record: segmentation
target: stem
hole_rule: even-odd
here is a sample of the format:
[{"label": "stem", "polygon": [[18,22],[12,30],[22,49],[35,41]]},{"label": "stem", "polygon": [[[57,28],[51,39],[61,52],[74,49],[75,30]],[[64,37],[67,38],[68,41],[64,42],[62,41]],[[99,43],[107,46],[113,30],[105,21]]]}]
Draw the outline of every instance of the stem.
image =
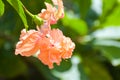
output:
[{"label": "stem", "polygon": [[33,14],[28,11],[24,5],[23,6],[23,7],[26,13],[33,18],[35,16]]},{"label": "stem", "polygon": [[27,10],[23,4],[23,7],[26,13],[31,17],[32,17],[33,21],[37,24],[35,25],[41,26],[43,24],[43,20],[37,15],[34,15]]}]

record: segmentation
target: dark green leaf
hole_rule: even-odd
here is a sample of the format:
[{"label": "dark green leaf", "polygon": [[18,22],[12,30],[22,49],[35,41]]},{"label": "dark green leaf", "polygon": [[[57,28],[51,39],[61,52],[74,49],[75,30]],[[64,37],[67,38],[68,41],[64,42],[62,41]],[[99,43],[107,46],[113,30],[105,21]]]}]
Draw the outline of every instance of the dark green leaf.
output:
[{"label": "dark green leaf", "polygon": [[102,51],[104,56],[108,58],[109,61],[110,59],[110,63],[111,62],[113,66],[117,66],[120,65],[120,48],[112,46],[103,46],[99,48],[102,50],[100,51]]},{"label": "dark green leaf", "polygon": [[21,18],[23,22],[26,29],[28,29],[28,26],[26,16],[23,9],[23,5],[20,0],[7,0],[10,5],[15,9]]},{"label": "dark green leaf", "polygon": [[75,32],[81,35],[83,35],[87,34],[88,28],[87,30],[87,25],[84,21],[79,19],[80,18],[76,18],[76,16],[72,13],[68,12],[65,16],[63,20],[62,19],[64,26],[67,26],[74,30]]},{"label": "dark green leaf", "polygon": [[36,58],[30,57],[32,58],[28,58],[28,62],[29,60],[31,64],[32,64],[37,68],[38,72],[42,73],[44,78],[46,79],[44,80],[60,80],[58,79],[54,76],[52,74],[49,68],[47,67],[49,66],[45,66],[42,62],[41,64],[41,61]]},{"label": "dark green leaf", "polygon": [[120,65],[120,53],[119,55],[120,51],[120,42],[112,40],[95,40],[93,44],[99,48],[102,52],[104,56],[108,58],[108,61],[109,59],[111,63],[115,66]]},{"label": "dark green leaf", "polygon": [[[101,63],[99,58],[91,53],[92,54],[89,54],[83,57],[83,68],[84,68],[86,73],[88,76],[89,80],[112,80],[110,75],[108,71],[103,64],[104,63]],[[89,51],[89,53],[90,53],[90,52]]]},{"label": "dark green leaf", "polygon": [[4,2],[3,4],[2,0],[0,0],[0,15],[1,17],[4,13]]},{"label": "dark green leaf", "polygon": [[58,71],[59,72],[64,72],[68,70],[69,70],[72,65],[70,60],[65,60],[61,62],[59,66],[57,65],[56,64],[54,70]]},{"label": "dark green leaf", "polygon": [[87,15],[88,11],[90,8],[91,4],[91,0],[79,0],[78,3],[79,1],[80,10],[80,14],[83,19],[85,19],[86,15]]},{"label": "dark green leaf", "polygon": [[27,69],[26,65],[25,64],[19,57],[14,55],[13,53],[8,51],[5,51],[1,50],[4,52],[1,52],[0,57],[0,76],[10,78],[12,78],[19,75],[26,73]]}]

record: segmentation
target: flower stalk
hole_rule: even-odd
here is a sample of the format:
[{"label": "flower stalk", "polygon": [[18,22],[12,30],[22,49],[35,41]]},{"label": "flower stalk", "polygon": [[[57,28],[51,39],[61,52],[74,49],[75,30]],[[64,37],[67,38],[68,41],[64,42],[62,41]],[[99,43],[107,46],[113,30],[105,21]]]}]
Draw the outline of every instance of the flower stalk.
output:
[{"label": "flower stalk", "polygon": [[32,18],[36,25],[41,26],[43,23],[43,19],[38,16],[39,15],[34,15],[27,10],[25,6],[23,6],[24,9],[27,14]]}]

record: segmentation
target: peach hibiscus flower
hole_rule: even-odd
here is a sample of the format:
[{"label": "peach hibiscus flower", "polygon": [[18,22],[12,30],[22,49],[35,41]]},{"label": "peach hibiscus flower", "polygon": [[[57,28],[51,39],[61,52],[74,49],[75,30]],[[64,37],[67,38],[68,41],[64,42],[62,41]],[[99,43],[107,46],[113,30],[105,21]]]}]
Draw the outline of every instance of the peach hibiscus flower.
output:
[{"label": "peach hibiscus flower", "polygon": [[[47,22],[51,23],[49,24],[54,24],[58,22],[56,21],[60,18],[63,18],[64,16],[64,9],[62,0],[52,0],[52,1],[54,5],[53,7],[51,4],[45,2],[46,8],[48,9],[42,9],[41,13],[39,14],[38,15],[38,16]],[[58,7],[55,7],[56,6]]]},{"label": "peach hibiscus flower", "polygon": [[49,68],[53,68],[53,63],[57,63],[57,65],[59,65],[62,59],[66,59],[71,57],[72,55],[72,53],[75,47],[75,45],[71,40],[70,38],[64,36],[62,32],[58,29],[52,29],[51,31],[50,26],[46,26],[46,24],[43,24],[41,28],[42,29],[36,30],[30,30],[26,32],[24,28],[21,32],[20,39],[21,40],[17,43],[15,53],[16,55],[19,54],[23,56],[31,56],[36,54],[37,53],[38,60],[39,58],[44,64],[49,66]]},{"label": "peach hibiscus flower", "polygon": [[58,22],[57,21],[58,19],[63,17],[64,15],[64,11],[63,4],[62,0],[52,0],[53,4],[57,6],[59,8],[54,7],[50,4],[49,3],[45,3],[47,8],[48,9],[43,9],[41,13],[40,12],[39,17],[43,19],[44,21],[43,25],[39,29],[37,26],[37,30],[32,30],[26,31],[24,28],[21,32],[20,39],[19,39],[20,41],[16,44],[16,48],[15,53],[17,55],[19,54],[23,56],[29,56],[36,55],[36,57],[40,60],[41,60],[42,63],[49,66],[49,68],[53,68],[53,63],[56,63],[58,66],[62,60],[62,59],[66,59],[71,57],[72,55],[72,53],[75,47],[75,45],[69,37],[65,37],[62,32],[58,29],[51,29],[50,24],[54,24]]}]

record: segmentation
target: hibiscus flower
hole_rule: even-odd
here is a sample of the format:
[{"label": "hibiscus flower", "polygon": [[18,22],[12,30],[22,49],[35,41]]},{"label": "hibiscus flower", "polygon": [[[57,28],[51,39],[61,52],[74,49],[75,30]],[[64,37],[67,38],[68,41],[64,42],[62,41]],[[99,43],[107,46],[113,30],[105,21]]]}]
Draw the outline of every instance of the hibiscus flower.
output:
[{"label": "hibiscus flower", "polygon": [[26,31],[24,28],[21,32],[20,39],[19,39],[20,41],[16,44],[16,48],[15,53],[17,55],[19,54],[23,56],[27,56],[27,57],[29,56],[36,55],[36,56],[43,64],[48,65],[50,69],[53,68],[53,64],[56,63],[58,65],[60,65],[60,63],[62,60],[63,59],[71,58],[73,50],[74,50],[75,46],[75,45],[69,37],[64,36],[61,30],[57,29],[51,29],[50,25],[53,24],[57,23],[57,21],[58,19],[63,17],[64,16],[63,5],[62,0],[52,0],[53,4],[57,6],[58,6],[58,8],[54,7],[50,4],[49,3],[45,3],[47,7],[47,9],[43,9],[42,11],[43,12],[39,14],[39,17],[43,19],[44,21],[44,23],[40,26],[38,27],[37,25],[37,30],[32,30]]},{"label": "hibiscus flower", "polygon": [[64,36],[62,32],[58,29],[50,29],[50,26],[47,27],[45,23],[41,28],[42,29],[37,30],[33,30],[25,31],[25,30],[24,28],[21,32],[20,39],[21,40],[17,43],[15,53],[16,55],[19,54],[23,56],[31,56],[36,54],[37,53],[38,60],[39,58],[44,64],[49,66],[49,68],[53,68],[53,63],[57,63],[58,66],[62,60],[62,59],[66,59],[71,57],[72,55],[72,53],[75,47],[75,45],[71,40],[70,38]]}]

